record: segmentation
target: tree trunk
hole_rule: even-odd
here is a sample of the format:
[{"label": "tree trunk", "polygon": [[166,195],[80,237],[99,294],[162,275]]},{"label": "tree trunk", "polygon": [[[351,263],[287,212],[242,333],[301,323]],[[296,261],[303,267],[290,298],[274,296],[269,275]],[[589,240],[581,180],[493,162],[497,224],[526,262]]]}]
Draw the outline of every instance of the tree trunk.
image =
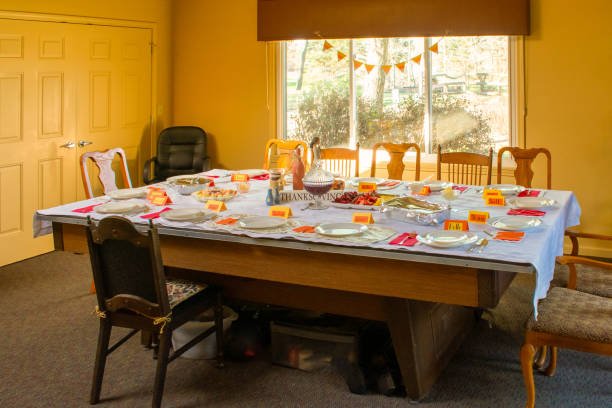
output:
[{"label": "tree trunk", "polygon": [[386,38],[382,39],[374,39],[369,41],[368,48],[368,61],[377,65],[377,68],[369,74],[363,94],[364,98],[371,100],[378,114],[381,115],[383,111],[384,103],[384,92],[386,77],[386,75],[380,66],[388,64],[389,55],[389,39]]},{"label": "tree trunk", "polygon": [[296,85],[296,90],[301,90],[302,86],[305,67],[305,64],[306,58],[309,42],[310,41],[306,40],[301,55],[301,59],[300,72]]}]

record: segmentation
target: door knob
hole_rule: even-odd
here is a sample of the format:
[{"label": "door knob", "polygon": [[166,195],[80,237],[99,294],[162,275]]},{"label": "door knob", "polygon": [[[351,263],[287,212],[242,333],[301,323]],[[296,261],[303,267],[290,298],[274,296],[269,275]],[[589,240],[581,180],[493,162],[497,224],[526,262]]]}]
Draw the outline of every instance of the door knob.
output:
[{"label": "door knob", "polygon": [[73,141],[69,141],[64,144],[60,145],[59,147],[67,149],[70,149],[75,148],[76,145],[75,144]]},{"label": "door knob", "polygon": [[78,143],[79,147],[85,147],[85,146],[93,144],[93,142],[85,140],[80,140]]}]

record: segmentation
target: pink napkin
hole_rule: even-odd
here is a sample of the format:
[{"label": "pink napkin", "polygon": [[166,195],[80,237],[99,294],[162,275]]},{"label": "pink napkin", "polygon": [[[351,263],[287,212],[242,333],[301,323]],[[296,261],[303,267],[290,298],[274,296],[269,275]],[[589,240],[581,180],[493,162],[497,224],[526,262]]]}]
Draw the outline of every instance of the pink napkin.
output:
[{"label": "pink napkin", "polygon": [[518,197],[538,197],[541,192],[540,190],[531,190],[527,189],[529,190],[525,190],[517,194]]},{"label": "pink napkin", "polygon": [[452,188],[454,190],[456,190],[462,193],[468,189],[470,187],[466,186],[461,186],[453,185]]},{"label": "pink napkin", "polygon": [[96,203],[98,204],[93,204],[85,207],[79,208],[72,210],[72,212],[81,213],[88,213],[92,212],[95,207],[104,203]]},{"label": "pink napkin", "polygon": [[508,215],[513,215],[534,216],[542,216],[546,214],[546,212],[545,211],[526,209],[512,209],[507,212]]},{"label": "pink napkin", "polygon": [[140,218],[145,219],[154,219],[159,218],[160,214],[167,211],[171,210],[171,208],[169,207],[164,207],[162,210],[152,213],[147,214],[140,216]]},{"label": "pink napkin", "polygon": [[395,186],[400,184],[400,181],[390,180],[389,180],[380,184],[380,186],[389,187]]},{"label": "pink napkin", "polygon": [[269,174],[265,174],[261,175],[250,177],[251,180],[267,180],[271,177],[270,176]]},{"label": "pink napkin", "polygon": [[388,243],[391,245],[398,245],[410,247],[415,245],[418,242],[416,238],[417,233],[402,233]]}]

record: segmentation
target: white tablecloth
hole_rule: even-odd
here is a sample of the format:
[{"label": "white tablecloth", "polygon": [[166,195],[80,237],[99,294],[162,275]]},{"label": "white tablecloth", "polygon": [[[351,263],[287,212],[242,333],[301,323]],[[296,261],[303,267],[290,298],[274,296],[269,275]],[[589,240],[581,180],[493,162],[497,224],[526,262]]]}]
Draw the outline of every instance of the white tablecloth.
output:
[{"label": "white tablecloth", "polygon": [[[531,264],[536,269],[536,287],[533,299],[534,310],[537,317],[537,302],[546,296],[554,271],[555,257],[563,254],[563,238],[565,229],[579,224],[580,209],[573,192],[548,190],[544,192],[547,198],[555,199],[558,204],[553,208],[546,209],[547,213],[543,218],[543,225],[527,231],[525,238],[519,243],[489,240],[489,244],[482,253],[467,253],[465,247],[442,249],[421,245],[407,247],[387,244],[390,239],[380,242],[360,244],[341,242],[313,234],[297,234],[291,231],[284,233],[268,234],[228,227],[221,227],[211,222],[198,224],[169,222],[161,218],[155,219],[156,223],[169,226],[205,230],[224,230],[228,233],[244,235],[256,238],[262,237],[276,239],[291,238],[299,240],[340,245],[365,246],[377,249],[411,251],[432,254],[446,254],[456,256]],[[251,191],[247,194],[238,196],[227,203],[228,210],[221,215],[228,216],[234,214],[267,215],[269,207],[264,204],[268,181],[251,181]],[[290,202],[285,204],[292,208],[294,220],[305,225],[313,225],[325,222],[350,222],[354,210],[331,208],[322,211],[312,210],[303,210],[305,202]],[[51,233],[50,222],[42,220],[37,215],[47,215],[81,217],[91,215],[93,219],[100,219],[106,216],[93,212],[86,214],[76,213],[71,210],[109,199],[106,196],[93,199],[77,202],[39,211],[35,214],[34,221],[35,236]],[[507,214],[508,207],[485,207],[478,188],[470,187],[453,204],[452,219],[467,219],[468,210],[487,210],[493,217]],[[373,215],[376,225],[392,228],[398,233],[409,232],[423,232],[443,228],[417,225],[389,219],[383,214],[374,211]],[[172,207],[203,207],[202,203],[189,196],[180,196],[168,189],[173,202]],[[485,237],[483,233],[485,226],[470,223],[470,229]],[[228,178],[217,178],[216,182],[219,187],[231,187]],[[144,223],[149,222],[138,215],[128,217],[135,223]],[[439,194],[434,193],[428,199],[432,201],[444,202]],[[410,193],[405,186],[399,186],[393,193]],[[157,211],[161,208],[152,208],[150,212]]]}]

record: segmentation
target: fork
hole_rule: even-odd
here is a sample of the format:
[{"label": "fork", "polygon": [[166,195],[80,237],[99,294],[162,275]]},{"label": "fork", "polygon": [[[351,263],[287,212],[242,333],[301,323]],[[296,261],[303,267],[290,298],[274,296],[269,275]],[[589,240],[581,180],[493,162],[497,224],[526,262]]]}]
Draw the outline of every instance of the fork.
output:
[{"label": "fork", "polygon": [[488,244],[488,240],[485,238],[481,238],[475,243],[467,249],[467,252],[474,252],[478,250],[478,253],[482,252],[483,248]]}]

